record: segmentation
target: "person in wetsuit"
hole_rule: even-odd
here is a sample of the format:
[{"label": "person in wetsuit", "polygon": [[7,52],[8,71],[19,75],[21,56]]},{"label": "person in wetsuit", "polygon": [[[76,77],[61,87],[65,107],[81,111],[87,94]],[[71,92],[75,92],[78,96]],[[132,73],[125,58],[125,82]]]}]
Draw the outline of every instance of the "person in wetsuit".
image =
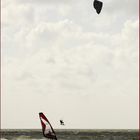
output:
[{"label": "person in wetsuit", "polygon": [[60,120],[60,124],[63,125],[64,125],[64,124],[63,120]]}]

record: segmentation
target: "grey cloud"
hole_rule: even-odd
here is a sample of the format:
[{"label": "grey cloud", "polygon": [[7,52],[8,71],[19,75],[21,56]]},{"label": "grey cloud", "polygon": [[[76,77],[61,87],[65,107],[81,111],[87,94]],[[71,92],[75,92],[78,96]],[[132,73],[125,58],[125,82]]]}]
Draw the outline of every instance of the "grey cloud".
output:
[{"label": "grey cloud", "polygon": [[55,64],[56,62],[54,58],[48,58],[46,61],[46,63],[51,63]]},{"label": "grey cloud", "polygon": [[27,80],[35,80],[35,78],[32,74],[28,72],[25,72],[23,73],[19,76],[18,76],[17,80],[22,80],[20,81]]},{"label": "grey cloud", "polygon": [[74,0],[16,0],[17,2],[21,2],[25,4],[26,3],[39,4],[45,4],[43,3],[48,4],[55,4],[53,5],[58,4],[68,4],[72,2],[74,2]]},{"label": "grey cloud", "polygon": [[119,1],[105,1],[104,7],[105,5],[105,10],[109,12],[109,14],[122,14],[124,13],[127,17],[127,18],[129,17],[130,19],[132,15],[136,17],[138,14],[138,7],[137,9],[138,5],[138,0],[132,0],[134,1],[125,0],[121,1],[117,0]]}]

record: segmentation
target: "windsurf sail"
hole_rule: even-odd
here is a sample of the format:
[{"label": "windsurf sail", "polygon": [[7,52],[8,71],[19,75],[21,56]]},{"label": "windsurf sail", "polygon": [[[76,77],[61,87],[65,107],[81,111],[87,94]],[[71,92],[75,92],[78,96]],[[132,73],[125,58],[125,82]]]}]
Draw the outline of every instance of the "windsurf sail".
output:
[{"label": "windsurf sail", "polygon": [[43,113],[41,113],[43,112],[39,113],[39,117],[41,122],[42,128],[42,130],[44,137],[51,139],[53,139],[57,140],[57,138],[55,132],[52,127],[50,123]]}]

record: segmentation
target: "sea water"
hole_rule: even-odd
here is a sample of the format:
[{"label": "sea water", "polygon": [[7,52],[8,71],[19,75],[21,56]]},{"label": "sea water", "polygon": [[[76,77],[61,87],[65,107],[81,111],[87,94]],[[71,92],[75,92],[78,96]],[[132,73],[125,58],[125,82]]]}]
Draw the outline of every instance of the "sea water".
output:
[{"label": "sea water", "polygon": [[[70,130],[71,129],[67,129],[65,130],[55,130],[58,140],[138,140],[138,130],[80,130],[76,129]],[[42,132],[41,130],[31,130],[25,129],[27,130],[23,130],[19,129],[21,130],[1,130],[1,140],[45,140],[47,139],[43,137]]]}]

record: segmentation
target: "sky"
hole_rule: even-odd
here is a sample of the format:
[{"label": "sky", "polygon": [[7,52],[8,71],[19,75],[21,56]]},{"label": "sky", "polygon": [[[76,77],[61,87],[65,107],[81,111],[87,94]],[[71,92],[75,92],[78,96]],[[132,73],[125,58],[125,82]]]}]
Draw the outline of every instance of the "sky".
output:
[{"label": "sky", "polygon": [[[99,16],[93,7],[93,0],[11,0],[2,0],[1,10],[2,12],[2,61],[2,78],[1,99],[2,103],[1,112],[1,128],[41,128],[38,112],[43,112],[49,120],[54,128],[67,129],[73,128],[78,129],[138,129],[138,79],[138,29],[138,0],[102,0],[103,4],[103,8]],[[61,127],[58,120],[63,119],[66,125]]]}]

